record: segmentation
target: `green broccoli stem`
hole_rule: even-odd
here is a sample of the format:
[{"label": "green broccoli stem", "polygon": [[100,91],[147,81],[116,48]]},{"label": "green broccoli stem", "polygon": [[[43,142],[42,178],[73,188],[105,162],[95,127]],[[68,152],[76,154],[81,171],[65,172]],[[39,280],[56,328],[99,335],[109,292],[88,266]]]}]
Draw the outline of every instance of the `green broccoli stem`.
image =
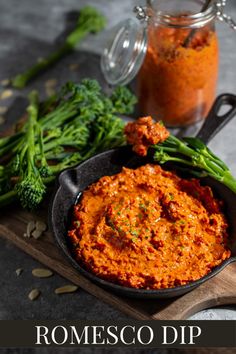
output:
[{"label": "green broccoli stem", "polygon": [[22,132],[19,132],[13,135],[4,137],[0,139],[0,148],[4,147],[11,143],[16,141],[16,140],[22,136]]},{"label": "green broccoli stem", "polygon": [[[219,181],[225,185],[235,193],[236,193],[236,179],[230,174],[232,173],[226,172],[221,178],[219,177],[218,181]],[[213,178],[215,177],[213,176],[212,176]],[[217,179],[216,176],[215,178]]]},{"label": "green broccoli stem", "polygon": [[[66,168],[69,168],[86,160],[93,156],[96,153],[104,151],[109,148],[113,148],[124,144],[124,137],[121,133],[122,131],[121,127],[122,121],[118,118],[116,118],[116,121],[112,122],[111,126],[106,130],[101,130],[96,136],[95,140],[91,144],[90,149],[85,153],[79,154],[81,153],[68,153],[67,159],[63,154],[61,160],[58,164],[49,166],[54,176]],[[74,156],[76,155],[76,162]]]},{"label": "green broccoli stem", "polygon": [[28,175],[34,172],[34,167],[33,169],[35,162],[34,160],[35,156],[35,128],[37,123],[38,111],[38,96],[36,92],[31,92],[30,97],[30,101],[31,103],[27,110],[29,114],[29,118],[28,123],[29,121],[28,130],[26,136],[26,141],[28,142],[27,157],[28,170],[27,168]]},{"label": "green broccoli stem", "polygon": [[12,136],[7,137],[0,140],[0,158],[2,158],[6,157],[6,154],[8,154],[12,155],[14,152],[19,143],[22,141],[22,136],[23,138],[24,134],[23,132],[19,132]]},{"label": "green broccoli stem", "polygon": [[28,116],[26,136],[25,137],[25,144],[23,148],[20,152],[20,170],[19,179],[15,187],[16,192],[17,190],[17,195],[23,207],[29,209],[33,209],[38,206],[41,202],[46,191],[46,188],[43,182],[38,168],[36,165],[36,149],[35,138],[37,135],[37,122],[39,105],[38,100],[38,95],[36,91],[32,91],[29,96],[30,104],[27,109],[29,116]]},{"label": "green broccoli stem", "polygon": [[[0,206],[9,204],[14,200],[19,200],[24,208],[32,209],[38,206],[42,201],[46,191],[46,186],[54,181],[57,174],[67,167],[72,167],[101,151],[121,145],[124,141],[122,121],[117,116],[118,112],[128,113],[136,102],[133,95],[124,87],[113,91],[113,101],[101,91],[100,85],[94,80],[85,79],[79,84],[68,83],[53,100],[51,105],[45,110],[44,102],[40,105],[38,101],[37,93],[31,93],[29,97],[28,119],[22,128],[19,136],[2,142],[2,147],[7,147],[9,143],[17,142],[13,148],[11,159],[2,161],[0,168]],[[47,175],[44,167],[50,171]],[[6,184],[6,180],[12,183]]]},{"label": "green broccoli stem", "polygon": [[[0,207],[3,207],[9,205],[14,202],[18,200],[17,196],[17,192],[16,189],[14,189],[2,195],[0,195]],[[52,176],[45,178],[42,179],[44,184],[46,185],[50,185],[51,183],[55,181],[56,177],[56,174],[54,177],[52,174]]]},{"label": "green broccoli stem", "polygon": [[[209,173],[218,173],[220,176],[222,173],[222,168],[216,164],[214,160],[204,156],[203,154],[198,152],[193,149],[189,149],[187,146],[186,152],[184,146],[181,146],[181,149],[177,148],[173,148],[164,147],[162,148],[163,152],[166,152],[175,154],[182,154],[187,157],[191,159],[187,161],[185,161],[185,164],[193,167],[197,167],[203,170],[205,170]],[[173,158],[175,159],[171,159],[171,161],[179,162],[183,161],[183,158]]]},{"label": "green broccoli stem", "polygon": [[155,151],[154,156],[155,160],[162,164],[169,162],[179,163],[183,165],[187,166],[190,173],[194,174],[196,168],[197,173],[200,171],[204,172],[206,176],[207,175],[222,183],[236,193],[236,179],[232,175],[230,171],[226,165],[207,148],[204,146],[201,148],[192,145],[191,148],[186,142],[182,141],[175,137],[171,135],[166,141],[161,144],[155,145],[153,147]]},{"label": "green broccoli stem", "polygon": [[51,112],[39,119],[39,122],[44,130],[50,129],[51,127],[55,128],[59,126],[61,126],[68,120],[74,117],[78,111],[78,108],[73,105],[70,103],[65,103],[62,107],[58,107],[53,111]]},{"label": "green broccoli stem", "polygon": [[46,58],[44,58],[39,62],[35,64],[30,68],[24,72],[15,76],[11,81],[12,86],[15,88],[21,89],[25,87],[28,82],[40,74],[40,73],[45,71],[56,63],[62,58],[68,54],[73,51],[77,44],[83,39],[90,33],[96,33],[100,31],[104,28],[106,23],[105,19],[97,10],[90,6],[86,6],[81,10],[77,26],[66,38],[64,43],[58,50],[51,54]]},{"label": "green broccoli stem", "polygon": [[13,189],[13,190],[10,191],[2,195],[0,195],[0,207],[6,206],[17,200],[17,191]]},{"label": "green broccoli stem", "polygon": [[73,49],[69,44],[65,43],[60,49],[55,52],[51,54],[46,58],[44,58],[30,68],[28,69],[24,72],[15,76],[11,81],[12,86],[15,88],[21,89],[25,87],[29,81],[36,77],[37,76],[42,72],[46,70],[52,66],[67,54],[71,52]]},{"label": "green broccoli stem", "polygon": [[23,148],[22,148],[20,153],[21,171],[21,179],[24,179],[24,170],[23,172],[22,167],[26,161],[26,166],[27,166],[26,170],[28,175],[32,174],[34,172],[34,168],[35,144],[35,125],[37,120],[38,110],[38,96],[36,91],[32,91],[29,96],[30,104],[27,109],[29,116],[27,124],[27,131],[25,137],[25,142]]},{"label": "green broccoli stem", "polygon": [[55,181],[56,177],[56,175],[52,175],[48,177],[42,178],[43,183],[46,185],[48,185]]},{"label": "green broccoli stem", "polygon": [[202,149],[198,149],[193,147],[189,147],[186,143],[171,135],[163,144],[162,147],[163,151],[181,154],[185,156],[190,158],[192,166],[195,166],[207,171],[210,173],[222,175],[222,172],[229,170],[225,164],[221,160],[211,153],[211,152],[208,148],[208,152],[206,151],[206,147]]},{"label": "green broccoli stem", "polygon": [[20,140],[15,140],[17,141],[13,141],[8,144],[4,147],[3,146],[0,150],[0,158],[6,157],[6,154],[10,153],[9,154],[11,155],[13,151],[14,148],[16,147]]}]

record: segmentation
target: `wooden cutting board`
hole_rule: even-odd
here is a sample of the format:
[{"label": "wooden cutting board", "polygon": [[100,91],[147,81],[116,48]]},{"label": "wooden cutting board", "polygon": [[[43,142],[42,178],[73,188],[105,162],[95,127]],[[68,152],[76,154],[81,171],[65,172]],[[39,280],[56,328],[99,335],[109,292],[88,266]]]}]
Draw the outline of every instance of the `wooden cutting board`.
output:
[{"label": "wooden cutting board", "polygon": [[68,262],[56,245],[52,234],[48,231],[38,240],[26,238],[22,235],[26,232],[26,225],[31,220],[38,220],[47,221],[47,214],[46,209],[33,214],[25,211],[18,207],[12,208],[1,209],[0,222],[0,235],[13,243],[25,252],[56,272],[95,296],[105,302],[113,306],[119,310],[136,319],[175,320],[185,319],[191,315],[203,309],[219,305],[232,304],[236,304],[236,263],[232,264],[227,267],[218,275],[191,292],[178,298],[166,300],[141,300],[124,298],[113,294],[99,287],[79,274]]}]

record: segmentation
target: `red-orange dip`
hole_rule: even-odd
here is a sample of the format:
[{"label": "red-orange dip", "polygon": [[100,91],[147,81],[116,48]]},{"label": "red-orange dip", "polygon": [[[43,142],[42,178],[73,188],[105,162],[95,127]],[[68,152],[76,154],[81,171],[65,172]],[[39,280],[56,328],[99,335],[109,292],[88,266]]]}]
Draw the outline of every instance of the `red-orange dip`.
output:
[{"label": "red-orange dip", "polygon": [[149,115],[148,117],[143,117],[134,122],[129,122],[125,127],[124,132],[126,136],[127,142],[133,146],[133,151],[137,153],[138,155],[142,156],[146,156],[149,146],[160,143],[164,141],[168,138],[169,134],[168,130],[163,126],[159,123],[155,123]]},{"label": "red-orange dip", "polygon": [[161,120],[168,126],[182,126],[194,123],[206,117],[211,107],[214,100],[218,75],[219,56],[218,39],[211,24],[196,30],[192,39],[186,48],[184,44],[191,30],[184,28],[170,28],[163,26],[150,26],[148,35],[149,39],[148,47],[145,59],[137,79],[138,83],[138,93],[140,105],[140,115],[151,115],[156,119]]},{"label": "red-orange dip", "polygon": [[68,234],[76,260],[89,271],[101,278],[124,286],[142,289],[152,289],[169,288],[185,284],[198,279],[207,274],[224,260],[230,257],[230,251],[227,247],[227,231],[228,223],[222,211],[222,203],[213,196],[211,188],[200,186],[199,181],[195,179],[189,180],[182,179],[172,172],[167,172],[157,165],[148,164],[135,170],[124,168],[121,173],[111,176],[105,176],[85,190],[80,201],[74,208],[73,224]]}]

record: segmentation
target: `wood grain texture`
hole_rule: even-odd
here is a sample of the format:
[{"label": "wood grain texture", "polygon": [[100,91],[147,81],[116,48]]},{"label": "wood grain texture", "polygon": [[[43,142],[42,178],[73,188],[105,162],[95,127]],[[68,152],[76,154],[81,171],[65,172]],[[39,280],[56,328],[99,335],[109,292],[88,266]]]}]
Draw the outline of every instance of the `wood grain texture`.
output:
[{"label": "wood grain texture", "polygon": [[14,244],[28,254],[70,281],[107,303],[122,311],[133,318],[142,320],[151,319],[162,320],[173,319],[177,320],[184,319],[201,310],[209,307],[228,304],[236,304],[236,263],[230,265],[219,274],[191,292],[179,298],[163,300],[143,300],[123,298],[99,287],[78,273],[68,262],[64,257],[56,245],[52,234],[48,231],[38,240],[22,237],[26,230],[27,223],[31,220],[46,220],[46,209],[34,214],[29,213],[17,207],[13,210],[7,209],[1,212],[0,219],[0,235]]}]

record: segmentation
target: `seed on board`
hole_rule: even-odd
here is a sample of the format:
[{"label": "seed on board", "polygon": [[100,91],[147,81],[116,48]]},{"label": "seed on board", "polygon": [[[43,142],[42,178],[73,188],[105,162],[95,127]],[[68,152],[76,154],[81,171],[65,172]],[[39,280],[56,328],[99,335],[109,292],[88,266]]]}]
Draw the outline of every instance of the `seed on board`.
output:
[{"label": "seed on board", "polygon": [[6,121],[5,117],[1,116],[0,117],[0,124],[1,124],[5,123],[5,119]]},{"label": "seed on board", "polygon": [[76,71],[79,67],[79,64],[77,63],[73,63],[69,65],[69,69],[72,71]]},{"label": "seed on board", "polygon": [[15,269],[17,270],[15,271],[17,276],[20,276],[23,271],[23,269],[21,268],[17,268],[19,269]]},{"label": "seed on board", "polygon": [[47,224],[41,221],[36,221],[36,229],[42,231],[43,232],[47,230]]},{"label": "seed on board", "polygon": [[38,63],[46,61],[45,60],[45,58],[41,57],[38,57],[37,60]]},{"label": "seed on board", "polygon": [[56,80],[58,79],[50,79],[45,82],[45,87],[52,88],[56,86],[58,81]]},{"label": "seed on board", "polygon": [[3,79],[0,83],[1,85],[5,87],[9,85],[10,84],[10,80],[8,79]]},{"label": "seed on board", "polygon": [[31,237],[32,232],[34,231],[36,226],[34,221],[30,221],[27,225],[27,229],[26,231],[27,237]]},{"label": "seed on board", "polygon": [[42,231],[40,230],[35,229],[32,233],[32,237],[35,239],[39,239],[41,237],[42,233]]},{"label": "seed on board", "polygon": [[50,87],[46,87],[46,93],[47,97],[50,97],[56,94],[56,90],[55,92],[54,88]]},{"label": "seed on board", "polygon": [[27,238],[25,237],[28,237],[27,233],[25,233],[24,232],[23,237]]},{"label": "seed on board", "polygon": [[8,108],[9,107],[1,106],[0,107],[0,114],[5,114],[7,112]]},{"label": "seed on board", "polygon": [[51,270],[43,268],[36,268],[32,270],[32,275],[39,278],[47,278],[52,276],[53,274],[53,272]]},{"label": "seed on board", "polygon": [[74,285],[67,285],[60,287],[56,289],[55,289],[54,293],[55,291],[55,294],[59,294],[72,293],[78,290],[78,286]]},{"label": "seed on board", "polygon": [[1,101],[2,100],[10,98],[13,94],[13,91],[9,89],[7,89],[3,91],[2,92],[0,96]]},{"label": "seed on board", "polygon": [[40,295],[40,291],[37,289],[33,289],[33,291],[32,289],[28,295],[28,298],[32,301],[36,300]]}]

